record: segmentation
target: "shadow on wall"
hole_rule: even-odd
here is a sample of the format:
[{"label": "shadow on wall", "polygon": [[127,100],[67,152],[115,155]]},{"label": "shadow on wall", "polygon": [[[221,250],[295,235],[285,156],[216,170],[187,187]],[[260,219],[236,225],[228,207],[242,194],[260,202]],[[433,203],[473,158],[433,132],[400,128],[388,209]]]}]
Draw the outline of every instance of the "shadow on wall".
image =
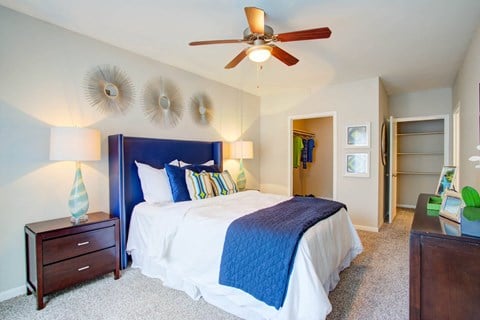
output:
[{"label": "shadow on wall", "polygon": [[0,187],[7,185],[21,177],[33,171],[50,163],[49,158],[49,143],[50,129],[51,125],[41,121],[36,118],[29,115],[12,106],[8,105],[5,101],[0,101],[0,112],[1,116],[0,125],[0,150]]}]

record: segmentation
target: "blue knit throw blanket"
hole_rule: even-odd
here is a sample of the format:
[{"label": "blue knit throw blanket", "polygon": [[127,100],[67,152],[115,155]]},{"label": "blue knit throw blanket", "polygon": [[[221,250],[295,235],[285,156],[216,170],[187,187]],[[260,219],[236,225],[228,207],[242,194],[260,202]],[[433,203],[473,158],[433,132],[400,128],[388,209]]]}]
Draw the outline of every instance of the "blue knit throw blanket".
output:
[{"label": "blue knit throw blanket", "polygon": [[238,288],[250,294],[256,298],[278,309],[283,305],[294,260],[299,241],[305,231],[321,220],[327,218],[346,206],[339,202],[322,199],[305,197],[295,197],[291,199],[268,208],[263,209],[237,219],[231,223],[227,231],[222,255],[219,279],[220,284]]}]

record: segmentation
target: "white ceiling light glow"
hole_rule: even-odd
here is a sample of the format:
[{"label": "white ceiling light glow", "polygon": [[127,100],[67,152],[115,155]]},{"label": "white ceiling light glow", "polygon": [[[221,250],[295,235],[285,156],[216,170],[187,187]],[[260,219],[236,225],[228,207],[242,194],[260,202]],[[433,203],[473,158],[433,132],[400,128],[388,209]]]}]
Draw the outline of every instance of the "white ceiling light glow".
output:
[{"label": "white ceiling light glow", "polygon": [[247,52],[247,54],[250,60],[256,62],[263,62],[269,59],[271,55],[272,47],[267,45],[257,45],[259,46],[254,46],[250,48]]}]

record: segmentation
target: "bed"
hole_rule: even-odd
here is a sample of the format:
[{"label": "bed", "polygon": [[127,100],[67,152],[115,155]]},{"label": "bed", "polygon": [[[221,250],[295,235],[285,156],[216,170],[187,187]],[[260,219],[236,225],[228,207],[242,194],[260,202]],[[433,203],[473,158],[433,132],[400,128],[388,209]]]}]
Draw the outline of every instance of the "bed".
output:
[{"label": "bed", "polygon": [[132,256],[132,267],[140,269],[142,273],[150,277],[160,278],[166,286],[183,291],[195,300],[201,297],[208,302],[228,312],[245,319],[324,319],[331,310],[328,294],[338,283],[340,271],[349,266],[351,262],[362,250],[362,245],[345,209],[341,209],[331,216],[315,224],[304,233],[298,244],[283,304],[280,308],[274,307],[237,288],[219,284],[219,275],[225,236],[232,221],[262,208],[270,208],[289,199],[285,196],[261,193],[252,190],[195,201],[187,201],[174,203],[152,204],[144,201],[135,160],[159,168],[175,159],[180,159],[189,163],[203,163],[211,159],[221,170],[222,166],[222,143],[129,137],[114,135],[109,138],[110,207],[112,214],[120,218],[121,234],[121,267],[126,268],[128,255]]}]

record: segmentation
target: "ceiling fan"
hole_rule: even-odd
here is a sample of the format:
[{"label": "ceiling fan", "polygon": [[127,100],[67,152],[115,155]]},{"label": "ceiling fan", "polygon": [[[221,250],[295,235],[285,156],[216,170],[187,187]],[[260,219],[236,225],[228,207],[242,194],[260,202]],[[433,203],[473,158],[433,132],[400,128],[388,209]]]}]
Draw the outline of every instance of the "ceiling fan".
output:
[{"label": "ceiling fan", "polygon": [[288,66],[295,65],[299,60],[274,44],[277,42],[285,42],[309,40],[329,38],[331,34],[331,30],[327,27],[296,31],[278,34],[274,34],[273,29],[269,26],[264,24],[265,16],[265,12],[261,9],[254,7],[244,7],[249,27],[244,30],[242,39],[209,40],[189,42],[190,46],[217,44],[242,43],[246,43],[252,46],[243,50],[232,60],[224,68],[229,69],[236,67],[247,55],[252,61],[259,62],[264,62],[272,55],[284,63]]}]

